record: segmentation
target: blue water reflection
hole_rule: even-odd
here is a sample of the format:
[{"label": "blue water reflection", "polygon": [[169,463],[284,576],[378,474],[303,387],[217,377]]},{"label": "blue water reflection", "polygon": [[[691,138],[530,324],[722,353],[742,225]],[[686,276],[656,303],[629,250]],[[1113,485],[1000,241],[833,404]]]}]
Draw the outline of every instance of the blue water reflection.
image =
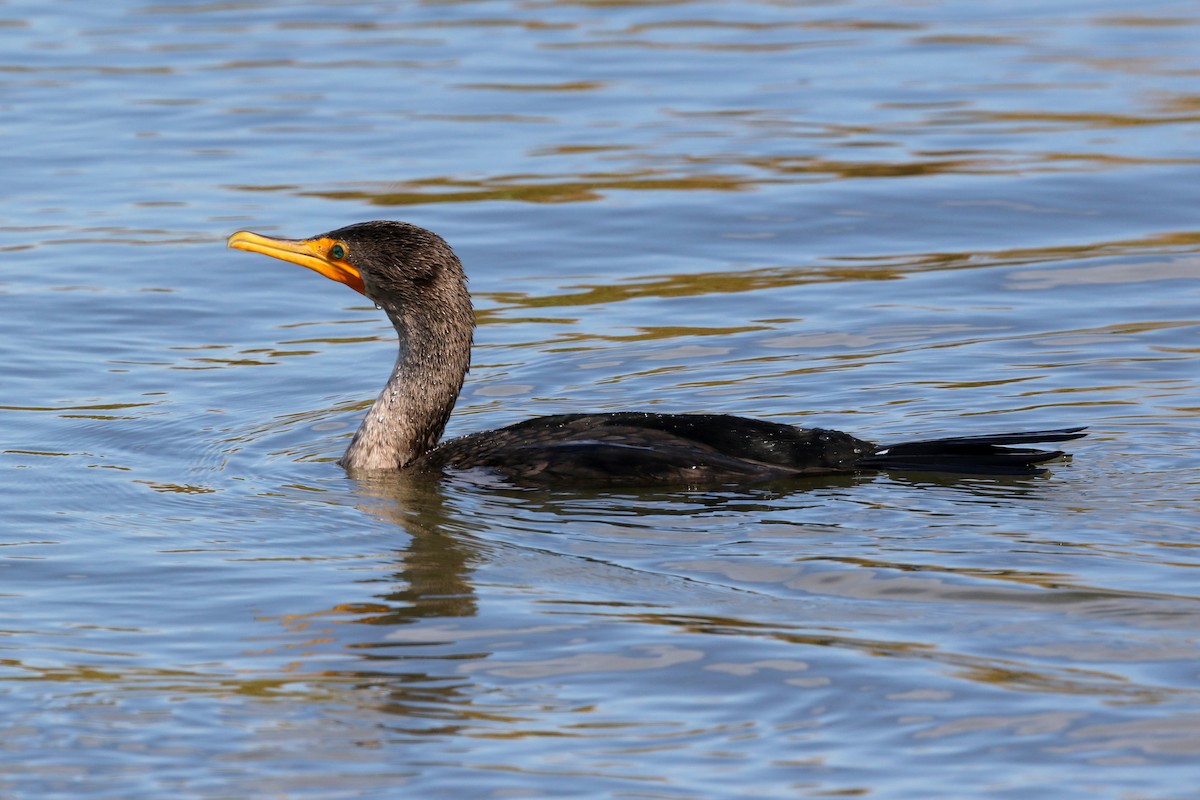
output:
[{"label": "blue water reflection", "polygon": [[[9,155],[0,237],[0,433],[1,796],[14,798],[523,796],[756,797],[1180,797],[1192,787],[1197,748],[1196,456],[1197,91],[1196,9],[1166,0],[908,4],[751,2],[79,3],[17,1],[0,7],[0,104]],[[480,321],[473,367],[449,431],[455,435],[544,413],[632,408],[737,413],[847,429],[872,439],[1088,424],[1094,432],[1045,477],[1000,480],[904,474],[686,492],[526,492],[470,475],[435,486],[349,479],[334,462],[386,375],[395,351],[391,326],[366,300],[301,270],[224,251],[224,237],[240,228],[300,236],[371,218],[404,218],[443,233],[467,264]]]}]

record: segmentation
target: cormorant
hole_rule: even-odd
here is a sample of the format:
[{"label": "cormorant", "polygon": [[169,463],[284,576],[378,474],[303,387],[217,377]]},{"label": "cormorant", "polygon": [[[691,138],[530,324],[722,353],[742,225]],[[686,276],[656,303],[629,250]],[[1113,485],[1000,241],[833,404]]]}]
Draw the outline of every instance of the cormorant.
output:
[{"label": "cormorant", "polygon": [[385,311],[399,335],[400,352],[388,382],[362,422],[340,462],[347,470],[443,471],[485,468],[518,483],[606,485],[700,485],[879,470],[908,470],[1020,475],[1037,474],[1041,464],[1064,453],[1012,445],[1072,440],[1087,435],[1077,428],[933,439],[880,446],[835,430],[804,428],[730,415],[626,412],[543,416],[438,443],[468,371],[475,319],[461,262],[446,242],[435,233],[402,221],[371,221],[348,226],[305,239],[279,239],[241,230],[228,239],[228,247],[260,253],[303,266],[357,290]]}]

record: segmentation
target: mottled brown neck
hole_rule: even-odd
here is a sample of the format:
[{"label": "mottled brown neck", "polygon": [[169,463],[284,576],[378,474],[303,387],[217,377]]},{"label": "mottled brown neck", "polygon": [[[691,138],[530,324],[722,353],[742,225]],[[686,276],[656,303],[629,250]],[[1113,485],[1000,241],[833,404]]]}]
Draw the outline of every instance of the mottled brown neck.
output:
[{"label": "mottled brown neck", "polygon": [[400,351],[391,375],[381,394],[369,410],[340,463],[349,470],[390,470],[403,469],[435,446],[443,432],[469,367],[474,318],[465,282],[458,280],[456,285],[428,297],[412,298],[402,307],[384,306],[399,336]]}]

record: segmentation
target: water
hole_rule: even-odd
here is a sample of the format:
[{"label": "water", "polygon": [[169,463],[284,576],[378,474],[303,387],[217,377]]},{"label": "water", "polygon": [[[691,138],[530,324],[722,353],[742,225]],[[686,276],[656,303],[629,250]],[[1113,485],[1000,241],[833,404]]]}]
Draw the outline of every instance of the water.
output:
[{"label": "water", "polygon": [[[7,798],[788,797],[1180,798],[1194,795],[1200,735],[1196,418],[1200,17],[1191,3],[1048,2],[316,3],[159,4],[55,2],[0,4],[0,122],[8,145],[0,275],[0,796]],[[474,365],[449,433],[497,426],[536,414],[595,409],[713,410],[846,429],[873,440],[1085,424],[1093,431],[1044,477],[1009,479],[890,475],[690,492],[524,492],[458,478],[433,488],[350,480],[334,462],[387,373],[395,345],[384,317],[358,296],[307,271],[222,248],[236,228],[300,236],[378,217],[407,219],[445,234],[467,264],[481,319]]]}]

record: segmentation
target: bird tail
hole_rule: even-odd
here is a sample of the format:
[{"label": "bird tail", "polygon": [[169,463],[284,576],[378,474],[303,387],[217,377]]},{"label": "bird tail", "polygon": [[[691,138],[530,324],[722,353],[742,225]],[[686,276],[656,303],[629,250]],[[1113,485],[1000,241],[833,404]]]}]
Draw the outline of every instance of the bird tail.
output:
[{"label": "bird tail", "polygon": [[982,474],[1013,475],[1031,475],[1043,471],[1039,465],[1064,455],[1062,450],[1053,451],[1011,446],[1038,443],[1068,441],[1086,436],[1084,427],[1070,428],[1014,433],[1007,433],[904,442],[880,448],[857,462],[857,466],[870,469],[924,471]]}]

